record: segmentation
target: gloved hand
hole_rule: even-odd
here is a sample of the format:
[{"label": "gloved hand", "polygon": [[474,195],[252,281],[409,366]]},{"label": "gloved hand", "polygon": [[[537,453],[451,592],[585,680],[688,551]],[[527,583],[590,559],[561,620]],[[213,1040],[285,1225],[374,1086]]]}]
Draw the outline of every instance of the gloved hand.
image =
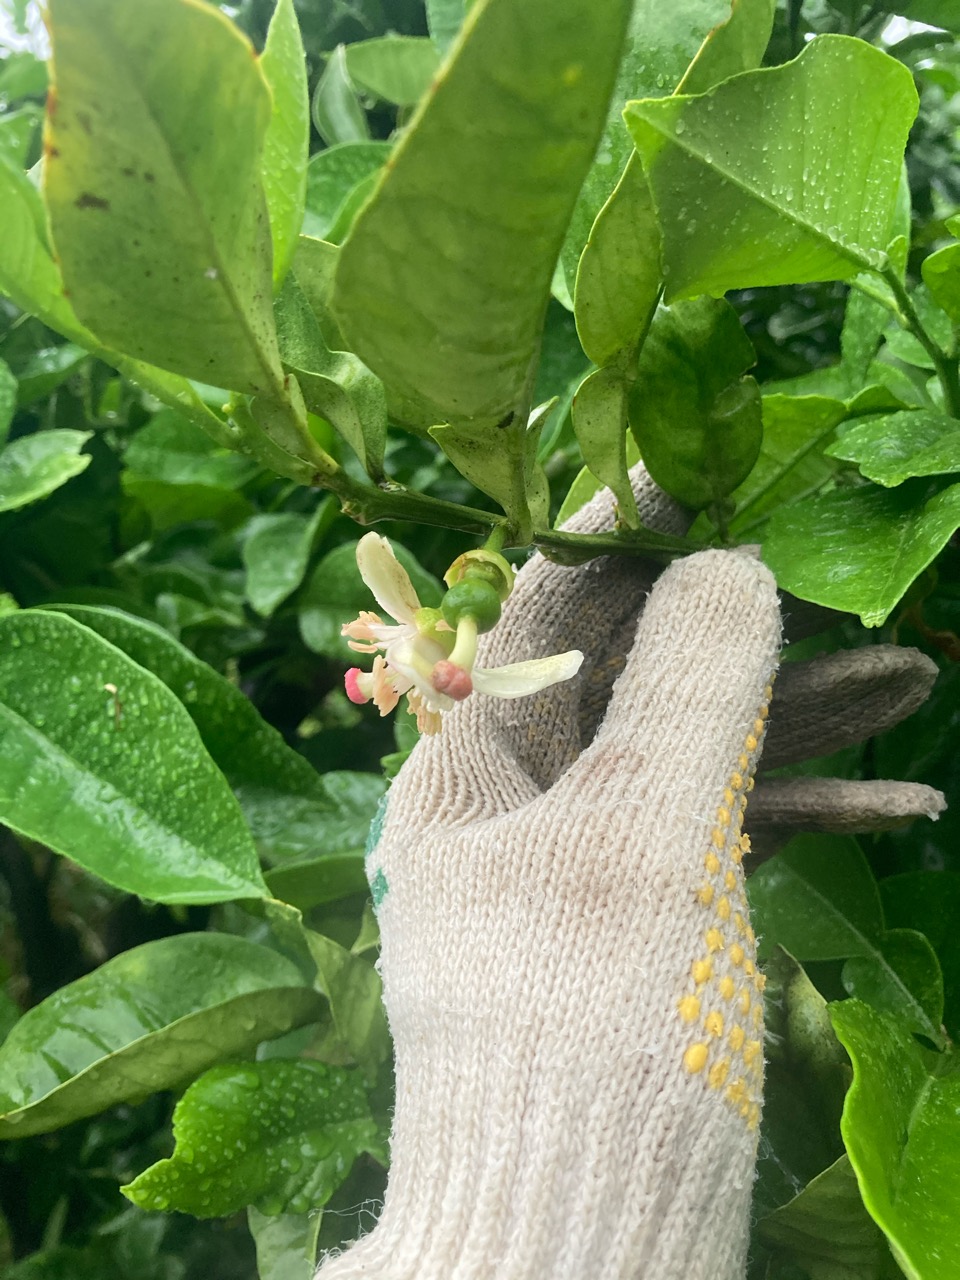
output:
[{"label": "gloved hand", "polygon": [[[820,753],[893,723],[927,696],[931,665],[917,655],[900,662],[895,699],[868,674],[851,695],[850,673],[838,659],[791,674],[768,733],[767,718],[780,643],[780,612],[772,575],[749,553],[708,551],[674,564],[658,579],[636,623],[654,572],[631,561],[607,559],[569,570],[535,557],[522,573],[499,626],[485,640],[480,661],[490,667],[577,646],[586,652],[579,677],[516,703],[472,696],[446,715],[442,734],[422,740],[394,783],[368,867],[381,925],[384,997],[395,1042],[397,1083],[390,1178],[383,1215],[370,1235],[320,1268],[322,1280],[729,1280],[743,1275],[762,1088],[762,988],[743,888],[744,813],[764,739],[784,757]],[[772,831],[814,814],[820,826],[875,827],[898,815],[936,812],[943,800],[928,788],[873,783],[838,805],[816,779],[786,805],[774,801]],[[683,515],[638,472],[638,499],[644,523],[668,531],[682,529]],[[575,527],[593,531],[613,523],[608,494],[581,511]]]}]

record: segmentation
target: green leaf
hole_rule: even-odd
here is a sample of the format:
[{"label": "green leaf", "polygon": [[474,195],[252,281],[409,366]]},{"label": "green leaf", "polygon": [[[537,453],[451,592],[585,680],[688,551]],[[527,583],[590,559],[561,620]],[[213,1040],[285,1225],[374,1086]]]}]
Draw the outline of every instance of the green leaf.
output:
[{"label": "green leaf", "polygon": [[624,375],[618,368],[609,367],[592,372],[578,388],[572,404],[573,428],[587,467],[616,497],[621,517],[632,527],[637,527],[639,519],[627,467],[626,454],[628,386]]},{"label": "green leaf", "polygon": [[324,342],[331,351],[345,350],[346,342],[331,309],[334,273],[339,254],[339,246],[309,236],[301,235],[294,261],[294,273],[298,284],[302,290],[320,327]]},{"label": "green leaf", "polygon": [[882,625],[916,577],[930,564],[960,524],[960,484],[933,492],[925,482],[917,480],[888,491],[872,486],[833,491],[775,511],[769,522],[763,545],[764,558],[783,589],[806,600],[859,615],[865,627]]},{"label": "green leaf", "polygon": [[22,167],[27,164],[29,155],[35,139],[42,116],[42,111],[34,104],[30,103],[19,110],[0,113],[0,149],[12,163]]},{"label": "green leaf", "polygon": [[620,351],[634,348],[650,323],[661,289],[660,232],[649,188],[638,160],[631,156],[613,193],[597,215],[579,260],[574,293],[577,330],[586,355],[602,367],[613,361]]},{"label": "green leaf", "polygon": [[895,486],[912,477],[960,472],[960,424],[954,419],[933,411],[917,410],[873,417],[851,427],[826,451],[830,456],[857,463],[862,475],[886,487]]},{"label": "green leaf", "polygon": [[331,772],[320,777],[305,759],[286,744],[280,734],[262,718],[243,693],[155,624],[113,610],[72,605],[59,607],[96,632],[162,681],[182,704],[196,726],[205,747],[235,793],[261,856],[269,862],[299,860],[361,848],[385,784],[375,774]]},{"label": "green leaf", "polygon": [[250,523],[248,533],[243,545],[242,556],[247,573],[245,593],[253,608],[263,617],[268,617],[301,584],[317,534],[336,514],[328,498],[322,502],[312,516],[295,513],[264,514],[256,516]]},{"label": "green leaf", "polygon": [[853,838],[829,835],[803,835],[794,838],[781,852],[758,867],[747,882],[752,916],[760,940],[759,955],[767,956],[779,944],[799,960],[830,960],[875,955],[877,939],[883,934],[883,919],[877,887],[861,849]]},{"label": "green leaf", "polygon": [[316,985],[327,996],[335,1029],[340,1040],[369,1078],[375,1076],[376,1070],[389,1054],[390,1040],[382,1004],[382,983],[371,959],[364,955],[355,955],[331,939],[312,930],[304,929],[311,956],[317,967]]},{"label": "green leaf", "polygon": [[94,633],[62,614],[22,611],[0,618],[0,815],[15,831],[46,844],[117,887],[162,902],[205,903],[265,895],[255,850],[241,811],[183,707],[160,681]]},{"label": "green leaf", "polygon": [[316,1237],[322,1218],[317,1214],[281,1214],[273,1216],[265,1215],[253,1206],[249,1206],[247,1211],[248,1225],[256,1247],[257,1274],[260,1280],[312,1280],[316,1269]]},{"label": "green leaf", "polygon": [[[556,527],[560,528],[602,488],[601,483],[585,466],[576,476],[566,495],[555,520]],[[628,469],[640,461],[640,455],[632,435],[628,433],[626,440],[626,461]]]},{"label": "green leaf", "polygon": [[491,428],[525,404],[555,264],[576,195],[593,154],[602,125],[629,6],[626,0],[613,0],[599,8],[589,0],[571,0],[560,9],[548,0],[477,0],[455,50],[398,144],[371,200],[360,213],[341,250],[335,284],[334,306],[350,345],[405,406],[405,418],[417,425],[473,422]]},{"label": "green leaf", "polygon": [[121,477],[123,492],[143,506],[155,532],[161,532],[187,522],[208,520],[227,530],[235,528],[252,514],[251,504],[243,495],[231,490],[200,484],[170,484],[126,472]]},{"label": "green leaf", "polygon": [[17,394],[18,384],[17,379],[10,369],[6,362],[0,359],[0,446],[5,442],[17,405]]},{"label": "green leaf", "polygon": [[345,46],[340,45],[332,53],[316,86],[312,103],[312,116],[315,127],[326,145],[331,147],[341,143],[365,141],[370,137],[365,114],[361,108],[347,70]]},{"label": "green leaf", "polygon": [[304,217],[310,117],[306,60],[293,0],[279,0],[272,16],[260,62],[261,69],[272,96],[272,115],[264,137],[261,173],[269,214],[273,248],[273,277],[275,288],[281,284],[291,264]]},{"label": "green leaf", "polygon": [[951,244],[926,257],[921,266],[923,279],[933,299],[947,314],[954,323],[960,323],[960,244]]},{"label": "green leaf", "polygon": [[760,65],[770,39],[776,8],[775,0],[732,0],[730,17],[709,32],[683,78],[678,91],[684,94],[702,94],[726,79]]},{"label": "green leaf", "polygon": [[472,0],[426,0],[426,16],[431,39],[442,54],[446,53],[458,34]]},{"label": "green leaf", "polygon": [[[283,394],[270,302],[270,231],[260,179],[260,159],[271,113],[271,95],[248,42],[225,16],[212,7],[183,0],[143,0],[132,8],[122,0],[51,0],[50,11],[54,57],[55,104],[48,121],[48,153],[43,180],[52,231],[65,282],[78,315],[105,343],[165,369],[240,392]],[[199,93],[183,93],[184,84],[202,87]]]},{"label": "green leaf", "polygon": [[672,93],[710,32],[730,17],[732,0],[680,0],[666,11],[659,0],[634,0],[613,90],[607,101],[607,114],[600,142],[577,199],[562,248],[560,273],[571,298],[574,294],[580,253],[592,232],[597,215],[609,199],[633,153],[630,137],[623,126],[622,107],[626,99],[643,96],[653,97]]},{"label": "green leaf", "polygon": [[249,1052],[256,1044],[320,1017],[324,1000],[304,984],[296,965],[278,953],[244,939],[222,934],[182,934],[145,944],[109,960],[92,973],[57,990],[20,1019],[0,1049],[0,1137],[9,1138],[47,1132],[121,1102],[139,1102],[154,1091],[173,1089],[220,1059]]},{"label": "green leaf", "polygon": [[845,836],[799,836],[775,857],[760,866],[749,880],[749,901],[764,955],[777,943],[801,960],[848,959],[842,975],[845,987],[883,1009],[893,1010],[937,1044],[942,1041],[943,984],[937,960],[927,940],[910,929],[886,931],[877,887],[862,851],[854,840]]},{"label": "green leaf", "polygon": [[88,359],[88,353],[80,346],[69,342],[36,350],[18,371],[18,404],[22,407],[46,398]]},{"label": "green leaf", "polygon": [[250,458],[219,447],[191,421],[170,408],[159,412],[133,436],[123,456],[125,465],[138,475],[170,485],[198,485],[237,490],[259,472],[259,465]]},{"label": "green leaf", "polygon": [[880,1010],[892,1013],[912,1029],[928,1036],[933,1028],[937,1041],[943,1018],[944,990],[942,974],[932,946],[922,934],[911,929],[891,929],[877,941],[877,954],[871,957],[856,957],[847,961],[842,972],[843,987],[849,994]]},{"label": "green leaf", "polygon": [[786,502],[822,487],[836,469],[835,464],[825,457],[826,445],[834,438],[836,425],[845,418],[847,411],[844,402],[825,396],[805,396],[767,395],[762,398],[763,437],[757,461],[746,479],[730,496],[737,509],[729,524],[731,534],[741,536]]},{"label": "green leaf", "polygon": [[155,1211],[179,1210],[201,1218],[228,1216],[251,1204],[267,1215],[304,1213],[322,1206],[347,1176],[360,1153],[380,1154],[376,1126],[358,1074],[310,1060],[275,1060],[212,1068],[189,1087],[174,1109],[174,1156],[154,1164],[121,1190],[139,1208]]},{"label": "green leaf", "polygon": [[45,497],[85,470],[92,456],[79,452],[93,433],[64,429],[54,429],[18,438],[0,451],[0,512],[17,509]]},{"label": "green leaf", "polygon": [[440,58],[432,41],[427,38],[396,35],[387,35],[347,45],[345,51],[346,66],[350,77],[356,84],[372,93],[377,97],[400,106],[413,106],[425,94],[440,66]]},{"label": "green leaf", "polygon": [[363,181],[381,170],[392,149],[391,143],[370,141],[345,143],[322,150],[311,158],[307,168],[306,189],[306,206],[303,231],[306,236],[328,239],[351,195]]},{"label": "green leaf", "polygon": [[795,959],[778,946],[765,964],[765,1098],[753,1209],[757,1219],[795,1198],[813,1178],[843,1154],[838,1124],[850,1075],[848,1059],[833,1030],[825,1001]]},{"label": "green leaf", "polygon": [[382,476],[387,420],[387,405],[383,384],[354,355],[346,352],[330,352],[306,296],[294,273],[286,280],[276,305],[277,326],[284,367],[296,376],[308,409],[329,421],[354,451],[367,473],[375,478]]},{"label": "green leaf", "polygon": [[947,872],[923,871],[894,876],[880,881],[879,888],[887,922],[895,929],[920,930],[935,951],[942,971],[944,998],[944,1020],[948,1030],[956,1038],[960,1025],[960,932],[956,928],[956,922],[960,917],[960,875]]},{"label": "green leaf", "polygon": [[[357,656],[340,634],[343,625],[355,618],[361,609],[369,609],[373,601],[370,592],[363,582],[356,564],[355,544],[347,544],[336,548],[325,556],[316,567],[300,600],[300,630],[305,644],[314,651],[335,659],[355,664]],[[406,549],[394,542],[393,547],[398,559],[410,575],[421,602],[425,606],[439,606],[442,589],[436,579],[426,572]]]},{"label": "green leaf", "polygon": [[329,853],[321,857],[282,865],[266,874],[266,880],[271,893],[277,898],[303,911],[358,894],[367,894],[368,886],[364,866],[363,845],[358,842],[356,848],[340,853]]},{"label": "green leaf", "polygon": [[958,1186],[956,1153],[960,1139],[960,1069],[954,1052],[936,1055],[918,1046],[906,1025],[853,999],[830,1006],[834,1027],[854,1063],[854,1080],[843,1111],[842,1134],[868,1211],[885,1233],[897,1261],[909,1280],[952,1280],[960,1245],[960,1190]]},{"label": "green leaf", "polygon": [[733,308],[726,301],[704,298],[659,309],[641,350],[636,377],[631,388],[628,408],[630,424],[649,474],[666,491],[689,507],[702,508],[721,500],[746,478],[758,456],[762,435],[760,396],[755,380],[740,375],[755,362],[755,354]]},{"label": "green leaf", "polygon": [[813,40],[793,63],[737,75],[701,97],[677,96],[629,103],[624,113],[650,184],[663,235],[663,259],[668,301],[743,287],[846,278],[883,265],[890,235],[907,133],[916,113],[917,99],[912,78],[904,66],[865,42],[841,36],[823,36]]},{"label": "green leaf", "polygon": [[429,433],[457,469],[471,484],[494,499],[513,522],[519,541],[529,540],[532,528],[545,522],[549,500],[548,484],[542,468],[537,462],[539,435],[543,420],[535,411],[525,426],[522,416],[500,424],[448,425],[429,428]]},{"label": "green leaf", "polygon": [[800,1268],[807,1280],[876,1280],[889,1253],[883,1235],[865,1209],[853,1169],[847,1156],[843,1156],[815,1178],[791,1201],[759,1221],[757,1229],[760,1239],[774,1250],[779,1264],[791,1264]]}]

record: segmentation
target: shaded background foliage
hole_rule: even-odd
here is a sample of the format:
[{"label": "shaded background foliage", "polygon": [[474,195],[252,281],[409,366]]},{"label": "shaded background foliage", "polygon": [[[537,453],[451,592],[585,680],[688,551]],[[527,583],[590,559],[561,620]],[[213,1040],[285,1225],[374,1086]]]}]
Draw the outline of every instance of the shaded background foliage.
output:
[{"label": "shaded background foliage", "polygon": [[[339,847],[355,856],[378,795],[416,737],[406,716],[393,723],[349,704],[341,688],[347,651],[338,635],[340,622],[367,602],[351,559],[357,528],[325,498],[216,447],[107,366],[0,298],[0,356],[16,384],[0,382],[0,409],[10,404],[9,442],[60,430],[84,433],[85,468],[29,505],[0,513],[0,612],[50,604],[117,608],[158,626],[240,690],[287,744],[321,773],[343,781],[330,810],[345,826]],[[882,1239],[866,1218],[843,1159],[838,1103],[850,1074],[821,1003],[857,993],[869,1002],[870,972],[892,930],[917,930],[930,940],[942,977],[947,1032],[960,1029],[960,953],[950,933],[960,901],[960,762],[955,745],[960,709],[960,569],[953,544],[920,577],[879,633],[840,618],[792,656],[883,639],[921,646],[944,668],[932,699],[908,723],[876,740],[809,767],[819,772],[925,781],[955,800],[941,820],[830,848],[819,882],[801,860],[789,891],[793,917],[767,933],[805,964],[806,975],[772,952],[771,1072],[757,1203],[766,1223],[755,1239],[754,1276],[823,1276],[797,1239],[795,1221],[778,1228],[775,1212],[829,1166],[837,1183],[830,1204],[845,1203],[859,1248],[847,1275],[864,1279],[898,1274]],[[0,1147],[0,1268],[17,1280],[51,1277],[254,1277],[257,1267],[245,1215],[232,1211],[212,1221],[152,1214],[128,1205],[117,1189],[172,1152],[170,1119],[181,1084],[49,1133],[10,1140]],[[110,887],[87,870],[3,829],[0,833],[0,1036],[53,992],[144,942],[210,929],[292,951],[282,932],[231,903],[160,905]],[[791,2],[778,8],[767,60],[772,66],[796,55],[810,34],[841,32],[879,41],[912,72],[922,103],[906,155],[913,220],[907,278],[918,280],[921,260],[947,236],[945,222],[960,207],[960,46],[948,31],[906,25],[894,4]],[[345,78],[335,49],[390,33],[427,36],[427,12],[417,0],[295,0],[308,58],[313,108],[311,150],[316,156],[342,142],[384,142],[408,121],[412,110]],[[763,385],[801,378],[838,364],[849,289],[840,283],[739,290],[730,297],[757,353],[756,377]],[[588,367],[569,311],[555,300],[549,309],[535,403],[566,388],[539,446],[555,513],[583,464],[570,419],[571,393]],[[0,145],[26,167],[38,160],[45,72],[31,53],[10,51],[0,63]],[[373,1137],[320,1218],[310,1218],[324,1248],[341,1243],[369,1222],[384,1187],[383,1156]],[[493,510],[427,439],[396,433],[388,440],[388,472],[415,490]],[[380,154],[372,147],[366,172],[311,171],[307,207],[317,233],[342,240]],[[348,877],[329,901],[301,903],[313,929],[365,955],[375,946],[364,885]],[[425,600],[449,562],[472,541],[450,531],[394,522],[384,530],[414,554]],[[837,893],[841,867],[856,885],[867,951],[850,949],[839,909],[833,932],[811,941],[814,902]],[[301,1053],[336,1065],[326,1015],[260,1050],[259,1059]],[[274,8],[272,0],[223,7],[261,48]],[[791,1039],[787,1013],[805,1008],[828,1049],[828,1064]],[[781,893],[772,871],[758,877],[753,903],[762,923]],[[926,381],[892,342],[879,351],[893,378]],[[374,1067],[370,1092],[381,1129],[389,1106],[389,1072]],[[817,1149],[805,1149],[797,1119],[810,1111],[828,1116]],[[900,5],[909,18],[960,24],[951,6]],[[428,0],[432,23],[459,20],[462,4]],[[855,1062],[862,1027],[836,1026]],[[960,1193],[960,1171],[942,1166],[947,1198]],[[55,459],[57,483],[76,466],[76,453]],[[352,464],[331,433],[324,446]],[[295,881],[287,880],[287,900],[297,904]],[[267,856],[268,882],[281,863]],[[284,1242],[264,1245],[283,1259]]]}]

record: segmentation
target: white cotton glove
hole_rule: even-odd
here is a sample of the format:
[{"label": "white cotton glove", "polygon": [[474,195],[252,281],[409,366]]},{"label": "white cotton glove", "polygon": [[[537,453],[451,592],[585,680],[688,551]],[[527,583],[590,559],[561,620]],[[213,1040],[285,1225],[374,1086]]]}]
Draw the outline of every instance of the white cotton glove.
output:
[{"label": "white cotton glove", "polygon": [[[397,1095],[386,1206],[371,1235],[319,1268],[324,1280],[739,1280],[744,1270],[762,1085],[762,987],[743,888],[744,812],[764,737],[780,641],[780,617],[774,579],[749,553],[708,551],[673,564],[656,582],[637,625],[636,615],[656,571],[634,561],[608,559],[570,570],[535,557],[522,573],[499,626],[484,641],[480,660],[488,667],[578,645],[586,657],[578,678],[514,703],[473,696],[445,716],[443,733],[420,742],[396,780],[368,867],[381,926],[384,997],[396,1051]],[[638,472],[640,514],[653,528],[681,529],[682,514]],[[611,525],[610,496],[601,494],[577,519],[582,531]]]}]

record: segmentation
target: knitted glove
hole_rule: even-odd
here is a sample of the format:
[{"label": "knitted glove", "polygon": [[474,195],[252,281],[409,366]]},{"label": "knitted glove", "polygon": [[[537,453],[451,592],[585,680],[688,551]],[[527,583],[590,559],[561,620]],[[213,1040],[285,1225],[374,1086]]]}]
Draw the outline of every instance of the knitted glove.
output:
[{"label": "knitted glove", "polygon": [[[422,740],[397,779],[368,866],[382,928],[384,997],[396,1046],[397,1082],[390,1179],[383,1215],[370,1236],[321,1267],[322,1280],[728,1280],[743,1274],[762,1085],[762,989],[743,889],[744,812],[765,732],[781,629],[775,585],[768,571],[749,555],[711,550],[676,563],[659,578],[636,624],[652,573],[613,558],[568,570],[536,557],[522,573],[500,626],[487,638],[481,661],[491,667],[579,644],[586,658],[578,678],[517,703],[472,697],[446,716],[442,735]],[[681,513],[640,475],[637,495],[644,522],[662,529],[681,528]],[[610,499],[602,495],[579,516],[580,529],[610,527]],[[883,717],[875,707],[859,726],[867,732]],[[932,807],[927,795],[916,797],[915,812]],[[897,709],[923,698],[914,687]],[[803,741],[814,750],[820,738],[812,728]]]}]

